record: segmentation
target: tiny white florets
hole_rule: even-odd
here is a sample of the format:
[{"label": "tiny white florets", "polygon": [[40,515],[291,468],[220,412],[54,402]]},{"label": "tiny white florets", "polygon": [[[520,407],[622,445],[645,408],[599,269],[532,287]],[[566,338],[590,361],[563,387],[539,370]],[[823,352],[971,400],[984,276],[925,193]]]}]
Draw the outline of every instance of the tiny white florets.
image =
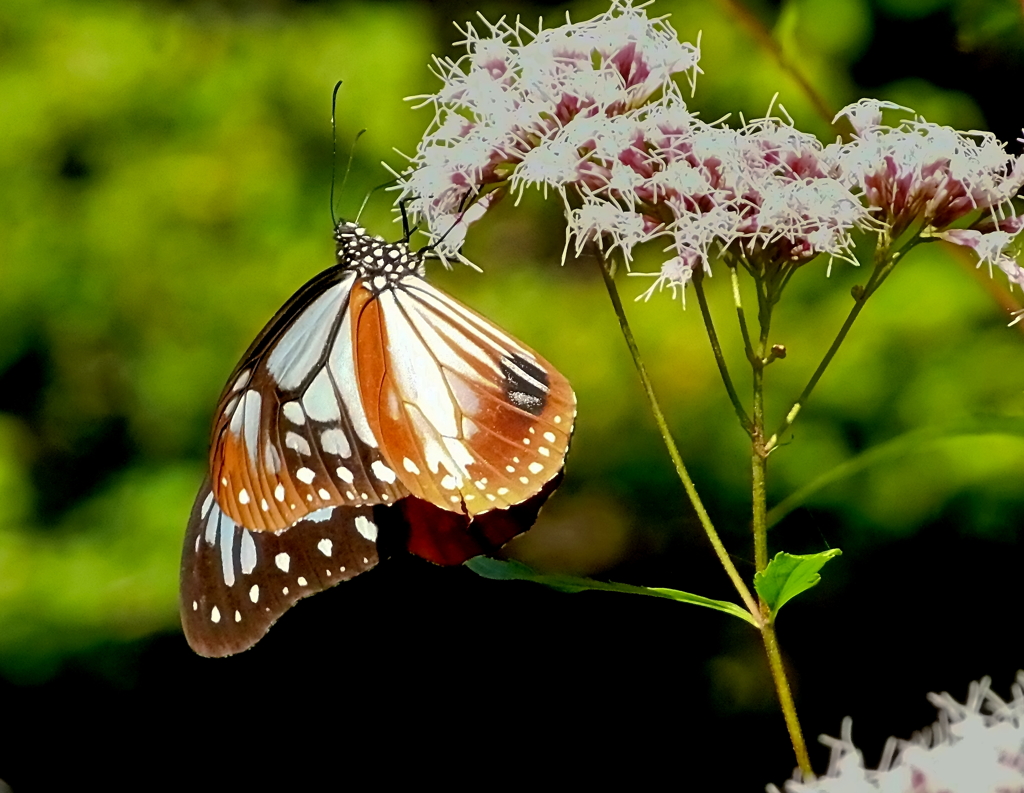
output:
[{"label": "tiny white florets", "polygon": [[[981,263],[1004,271],[1012,283],[1024,285],[1024,271],[1008,253],[1023,226],[1010,202],[1024,183],[1024,160],[1009,155],[991,133],[963,132],[929,123],[896,103],[864,99],[840,111],[856,132],[852,141],[825,145],[797,128],[782,105],[734,130],[723,123],[707,124],[689,112],[673,78],[698,74],[699,46],[680,42],[665,19],[648,19],[645,6],[614,0],[609,11],[591,20],[533,32],[516,20],[464,26],[465,57],[435,60],[434,69],[444,84],[435,96],[418,98],[435,109],[434,119],[398,185],[407,206],[435,239],[445,232],[448,251],[483,211],[463,212],[486,192],[489,206],[510,191],[519,200],[528,186],[558,192],[568,217],[566,248],[574,237],[577,252],[591,239],[608,252],[619,248],[629,266],[634,246],[659,236],[672,235],[675,256],[658,272],[655,289],[685,287],[696,256],[705,268],[712,254],[737,257],[756,270],[800,266],[823,254],[855,264],[853,231],[885,233],[892,242],[911,229],[917,237],[935,237],[975,250]],[[969,229],[953,229],[952,224],[978,209],[985,212]],[[886,112],[904,115],[894,127],[883,123]]]},{"label": "tiny white florets", "polygon": [[631,273],[640,276],[653,276],[655,280],[651,287],[635,299],[647,302],[655,292],[659,292],[667,288],[671,293],[673,300],[677,295],[677,290],[685,308],[685,289],[692,279],[694,270],[704,258],[695,250],[686,250],[683,254],[672,258],[663,263],[658,273]]},{"label": "tiny white florets", "polygon": [[[865,770],[862,753],[852,744],[852,719],[844,719],[840,738],[822,737],[821,741],[832,748],[832,755],[826,776],[816,780],[790,781],[783,786],[786,793],[928,793],[1024,793],[1024,672],[1019,672],[1010,703],[991,692],[989,678],[970,685],[966,703],[960,704],[948,694],[930,694],[929,699],[939,710],[940,720],[908,741],[891,738],[884,749],[878,770]],[[769,784],[768,793],[780,793],[777,787]]]},{"label": "tiny white florets", "polygon": [[[580,255],[585,244],[592,240],[598,244],[599,248],[608,254],[617,248],[621,250],[627,267],[631,261],[632,250],[635,246],[653,238],[654,234],[645,224],[642,217],[634,212],[624,210],[611,203],[599,202],[588,202],[581,207],[571,211],[568,224],[567,241],[574,237],[576,241],[576,256]],[[605,241],[611,239],[610,247],[605,248]]]}]

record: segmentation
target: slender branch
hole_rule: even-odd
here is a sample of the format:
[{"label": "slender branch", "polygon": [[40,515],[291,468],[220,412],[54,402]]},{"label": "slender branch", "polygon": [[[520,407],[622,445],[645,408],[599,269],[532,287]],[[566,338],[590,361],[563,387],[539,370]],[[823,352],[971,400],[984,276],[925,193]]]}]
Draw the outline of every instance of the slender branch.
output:
[{"label": "slender branch", "polygon": [[877,290],[892,271],[896,264],[915,242],[911,243],[889,256],[887,246],[880,244],[876,254],[876,264],[865,286],[853,289],[854,304],[843,324],[829,348],[803,390],[778,428],[765,444],[765,452],[771,452],[778,444],[780,436],[793,424],[802,408],[843,342],[869,297]]},{"label": "slender branch", "polygon": [[703,288],[704,272],[702,268],[696,268],[694,272],[693,281],[695,292],[715,359],[725,387],[741,425],[749,436],[751,433],[751,421],[740,400],[728,370],[717,333],[712,319],[705,292]]},{"label": "slender branch", "polygon": [[754,539],[755,568],[757,572],[764,572],[768,563],[767,538],[766,474],[767,454],[764,441],[764,413],[763,388],[764,366],[759,362],[754,363],[754,387],[753,408],[754,420],[751,449],[752,491],[752,524]]},{"label": "slender branch", "polygon": [[661,435],[677,473],[718,558],[747,608],[760,625],[762,620],[761,611],[736,569],[719,537],[687,471],[677,447],[672,437],[666,420],[654,393],[653,388],[629,325],[607,261],[600,254],[598,260],[608,293],[625,339]]},{"label": "slender branch", "polygon": [[823,358],[779,427],[766,443],[766,448],[769,452],[776,447],[780,437],[795,421],[800,411],[843,342],[865,303],[865,298],[856,299],[854,304],[843,325]]},{"label": "slender branch", "polygon": [[749,360],[754,361],[754,352],[747,325],[743,307],[737,265],[728,265],[733,295],[734,304],[736,309],[741,333],[744,343],[746,354]]},{"label": "slender branch", "polygon": [[761,630],[772,674],[785,720],[797,760],[805,780],[813,778],[813,771],[806,745],[796,711],[795,704],[785,671],[773,624],[766,620]]}]

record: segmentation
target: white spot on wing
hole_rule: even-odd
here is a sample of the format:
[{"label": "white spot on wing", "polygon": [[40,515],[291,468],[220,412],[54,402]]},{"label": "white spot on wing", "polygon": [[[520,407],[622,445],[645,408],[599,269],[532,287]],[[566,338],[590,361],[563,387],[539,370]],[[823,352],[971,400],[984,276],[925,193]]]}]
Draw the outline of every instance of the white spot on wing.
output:
[{"label": "white spot on wing", "polygon": [[221,617],[220,612],[217,606],[212,606],[210,618],[213,623],[219,623]]},{"label": "white spot on wing", "polygon": [[275,488],[274,494],[275,498],[278,502],[283,502],[285,497],[285,489],[282,483],[278,483]]},{"label": "white spot on wing", "polygon": [[378,479],[386,483],[391,483],[395,482],[396,478],[395,472],[379,460],[375,460],[371,466],[371,470]]},{"label": "white spot on wing", "polygon": [[313,470],[305,467],[301,467],[296,472],[296,477],[305,484],[311,484],[315,477],[315,474]]},{"label": "white spot on wing", "polygon": [[234,615],[236,623],[241,621],[241,616],[240,611],[236,610]]},{"label": "white spot on wing", "polygon": [[336,507],[330,506],[315,511],[306,516],[304,520],[315,523],[319,523],[329,520]]},{"label": "white spot on wing", "polygon": [[355,277],[353,274],[326,291],[296,317],[274,348],[267,360],[267,370],[282,390],[289,391],[299,388],[319,361],[335,324],[330,319],[342,310],[348,299],[350,289]]},{"label": "white spot on wing", "polygon": [[299,586],[307,586],[308,584],[307,580],[304,576],[300,576],[297,578],[297,582]]},{"label": "white spot on wing", "polygon": [[261,421],[262,398],[259,393],[250,389],[242,395],[242,406],[244,414],[244,420],[243,433],[248,454],[253,463],[258,457],[258,440]]},{"label": "white spot on wing", "polygon": [[254,604],[257,603],[259,595],[259,587],[256,583],[250,588],[249,595],[250,599]]},{"label": "white spot on wing", "polygon": [[213,502],[213,495],[211,491],[204,500],[201,510],[201,518],[205,519],[208,513]]},{"label": "white spot on wing", "polygon": [[235,579],[235,574],[233,560],[233,553],[235,537],[234,524],[228,521],[228,525],[223,525],[220,534],[220,542],[221,560],[223,580],[228,587],[233,586]]},{"label": "white spot on wing", "polygon": [[301,405],[295,401],[291,401],[283,404],[283,411],[286,418],[293,423],[297,425],[301,425],[305,423],[306,417]]},{"label": "white spot on wing", "polygon": [[547,441],[551,443],[555,443],[556,437],[552,432],[548,431],[543,434],[543,436]]},{"label": "white spot on wing", "polygon": [[279,552],[275,558],[275,565],[281,570],[286,573],[288,572],[290,564],[290,556],[284,552]]},{"label": "white spot on wing", "polygon": [[257,559],[256,549],[254,540],[250,531],[243,529],[242,534],[240,557],[241,567],[243,574],[248,575],[252,572],[256,565]]},{"label": "white spot on wing", "polygon": [[280,457],[277,448],[272,444],[268,442],[265,444],[264,457],[265,466],[270,472],[277,473],[280,469]]},{"label": "white spot on wing", "polygon": [[543,470],[544,466],[538,462],[532,462],[528,467],[529,471],[533,474],[538,474]]},{"label": "white spot on wing", "polygon": [[339,421],[341,417],[340,406],[327,369],[325,367],[312,382],[302,398],[302,403],[310,419],[319,422],[332,422]]},{"label": "white spot on wing", "polygon": [[345,316],[339,328],[330,359],[330,368],[339,389],[347,412],[357,436],[362,442],[373,448],[377,448],[377,441],[370,427],[361,401],[355,369],[352,342],[352,332],[351,311],[346,311]]},{"label": "white spot on wing", "polygon": [[406,457],[403,460],[403,467],[409,472],[415,475],[419,475],[420,471],[417,465],[410,458]]},{"label": "white spot on wing", "polygon": [[351,455],[351,447],[347,436],[345,432],[338,428],[332,428],[324,431],[321,435],[321,446],[325,452],[347,458]]},{"label": "white spot on wing", "polygon": [[307,456],[311,456],[311,450],[306,438],[292,431],[287,431],[285,438],[285,443],[286,447],[290,448],[302,455]]},{"label": "white spot on wing", "polygon": [[360,514],[355,520],[355,526],[358,532],[365,538],[370,541],[376,541],[377,535],[377,525]]},{"label": "white spot on wing", "polygon": [[328,557],[332,556],[333,543],[331,539],[327,538],[323,538],[318,542],[317,546],[321,553]]},{"label": "white spot on wing", "polygon": [[246,489],[244,488],[238,493],[238,500],[240,504],[245,505],[250,502],[250,497]]},{"label": "white spot on wing", "polygon": [[416,405],[430,424],[443,436],[455,437],[459,430],[456,420],[455,406],[450,396],[449,388],[435,358],[397,306],[394,293],[386,292],[381,294],[378,301],[387,325],[389,349],[402,351],[388,357],[392,365],[389,370],[398,391],[405,402]]},{"label": "white spot on wing", "polygon": [[[349,484],[353,483],[354,479],[354,475],[348,468],[341,466],[336,469],[336,472],[339,479]],[[352,498],[352,495],[347,497]]]},{"label": "white spot on wing", "polygon": [[222,513],[219,506],[214,508],[209,517],[206,529],[204,533],[204,538],[207,544],[212,544],[216,541],[218,528]]}]

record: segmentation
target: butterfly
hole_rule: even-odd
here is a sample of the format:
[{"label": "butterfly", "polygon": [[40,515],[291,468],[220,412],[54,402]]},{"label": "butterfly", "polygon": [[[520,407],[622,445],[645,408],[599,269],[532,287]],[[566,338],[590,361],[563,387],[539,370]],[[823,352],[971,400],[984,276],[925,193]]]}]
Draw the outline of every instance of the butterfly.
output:
[{"label": "butterfly", "polygon": [[400,547],[438,564],[454,565],[496,548],[532,526],[542,505],[560,482],[576,412],[576,398],[568,381],[544,358],[424,279],[424,262],[432,250],[410,251],[408,235],[392,244],[345,220],[335,226],[337,263],[298,290],[261,331],[231,375],[216,407],[207,477],[199,491],[188,522],[181,566],[181,619],[190,647],[204,656],[226,656],[252,647],[296,601],[372,568],[389,548]]}]

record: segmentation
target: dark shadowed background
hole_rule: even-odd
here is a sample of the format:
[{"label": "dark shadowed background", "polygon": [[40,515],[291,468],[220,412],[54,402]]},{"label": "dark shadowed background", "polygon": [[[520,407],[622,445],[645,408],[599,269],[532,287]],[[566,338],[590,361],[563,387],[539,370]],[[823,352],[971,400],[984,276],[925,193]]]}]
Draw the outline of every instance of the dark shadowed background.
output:
[{"label": "dark shadowed background", "polygon": [[[351,217],[371,188],[389,179],[381,159],[399,169],[431,117],[402,98],[436,90],[429,55],[455,52],[452,21],[520,14],[527,24],[564,19],[566,6],[486,3],[3,1],[0,16],[0,775],[16,792],[79,787],[144,789],[168,779],[204,790],[213,774],[261,788],[271,772],[289,774],[284,790],[343,787],[367,775],[459,784],[577,784],[622,776],[631,788],[668,778],[687,790],[755,791],[787,777],[794,763],[756,631],[724,615],[666,601],[600,593],[565,595],[526,583],[499,583],[404,556],[296,607],[251,651],[227,660],[203,660],[190,652],[176,618],[178,562],[185,523],[204,470],[211,413],[229,370],[265,321],[296,288],[331,263],[329,92],[339,78],[338,139],[343,150],[364,127],[339,212]],[[855,739],[875,764],[888,734],[908,737],[935,717],[925,693],[946,690],[963,699],[968,682],[988,673],[1003,696],[1024,658],[1021,624],[1021,512],[1024,505],[1024,326],[1006,328],[1014,295],[957,251],[938,243],[915,250],[872,301],[768,471],[773,504],[840,464],[852,472],[805,499],[771,534],[771,549],[803,553],[842,547],[819,587],[786,607],[778,626],[816,768],[824,770],[827,751],[813,740],[853,715]],[[508,551],[536,567],[735,598],[678,485],[648,412],[593,260],[558,265],[564,238],[558,201],[529,196],[517,210],[507,201],[472,231],[465,252],[485,271],[430,269],[430,278],[543,353],[569,377],[579,396],[579,417],[565,481],[535,528]],[[863,95],[895,100],[942,124],[995,131],[1017,154],[1024,117],[1024,31],[1020,4],[1009,0],[803,0],[781,3],[656,1],[648,13],[667,14],[685,41],[702,34],[702,74],[692,104],[707,119],[762,116],[775,92],[799,125],[827,138],[829,128],[785,65],[801,72],[833,111]],[[666,294],[628,306],[640,346],[691,471],[743,575],[750,576],[748,449],[721,387],[695,304],[685,311]],[[790,356],[770,369],[769,423],[779,420],[837,331],[863,270],[812,263],[794,279],[773,331]],[[736,372],[742,372],[723,276],[708,283]],[[388,193],[377,191],[362,216],[370,230],[396,238]],[[647,278],[622,278],[628,302],[650,285]],[[598,2],[570,6],[577,21],[607,10]],[[636,269],[655,270],[660,252],[654,245]],[[859,456],[885,442],[897,453]]]}]

